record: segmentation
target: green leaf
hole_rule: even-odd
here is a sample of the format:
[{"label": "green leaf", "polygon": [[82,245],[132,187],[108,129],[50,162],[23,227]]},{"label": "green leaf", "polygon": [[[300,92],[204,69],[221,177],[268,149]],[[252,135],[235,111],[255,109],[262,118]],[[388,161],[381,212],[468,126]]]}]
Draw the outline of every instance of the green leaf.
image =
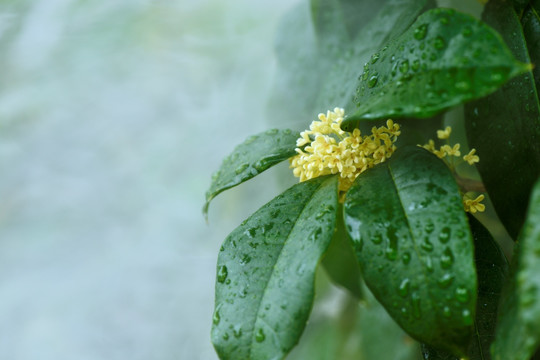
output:
[{"label": "green leaf", "polygon": [[[523,223],[530,192],[536,180],[540,175],[540,112],[537,90],[531,71],[513,79],[492,95],[465,105],[466,128],[468,141],[471,148],[475,148],[480,159],[477,167],[497,214],[511,237],[515,239]],[[530,62],[529,56],[519,19],[510,3],[500,0],[491,0],[486,6],[482,18],[490,25],[500,32],[515,56],[522,62]]]},{"label": "green leaf", "polygon": [[249,138],[235,148],[232,153],[225,158],[219,170],[213,174],[210,187],[206,194],[206,200],[202,213],[207,214],[210,201],[221,192],[238,185],[256,176],[271,167],[295,155],[296,141],[300,136],[298,132],[294,132],[288,129],[283,130],[273,129],[260,134],[254,135]]},{"label": "green leaf", "polygon": [[[469,215],[469,222],[474,239],[475,253],[475,258],[478,280],[478,297],[475,322],[475,330],[469,344],[467,351],[467,358],[471,360],[491,360],[490,345],[494,338],[496,322],[496,316],[503,283],[506,278],[508,270],[508,263],[498,244],[494,241],[491,235],[484,226],[473,217]],[[459,360],[458,358],[444,351],[438,350],[423,344],[422,349],[424,356],[424,360]]]},{"label": "green leaf", "polygon": [[511,267],[511,279],[504,288],[499,313],[499,322],[496,333],[496,338],[491,350],[494,360],[528,360],[540,344],[540,279],[538,275],[540,271],[540,181],[536,184],[532,194],[525,223],[519,237]]},{"label": "green leaf", "polygon": [[312,0],[311,7],[307,1],[303,1],[286,16],[279,27],[276,43],[276,51],[279,69],[269,107],[269,116],[273,122],[297,129],[304,129],[307,123],[319,113],[337,107],[343,107],[348,113],[355,108],[352,100],[363,65],[370,60],[370,56],[385,42],[399,35],[411,25],[424,8],[434,6],[434,0],[399,0],[375,1],[331,0]]},{"label": "green leaf", "polygon": [[511,78],[529,69],[529,66],[516,61],[498,34],[488,26],[471,16],[448,9],[434,9],[422,14],[407,31],[379,51],[374,59],[366,65],[359,81],[355,102],[358,107],[357,111],[342,123],[345,129],[354,121],[407,117],[423,118],[432,116],[449,108],[467,101],[484,96],[494,91]]},{"label": "green leaf", "polygon": [[367,171],[359,176],[347,194],[344,206],[344,217],[347,230],[353,241],[365,281],[375,296],[404,330],[418,340],[460,355],[464,353],[472,330],[476,301],[476,276],[473,259],[473,244],[458,188],[449,170],[444,163],[432,154],[419,147],[404,147],[397,150],[390,160]]},{"label": "green leaf", "polygon": [[337,215],[337,227],[329,247],[323,259],[322,263],[330,278],[337,284],[345,288],[354,296],[358,299],[363,298],[361,287],[362,282],[361,277],[360,268],[350,241],[345,231],[343,220],[342,204],[339,204]]},{"label": "green leaf", "polygon": [[532,63],[536,65],[533,71],[534,80],[537,90],[540,85],[540,68],[538,65],[540,61],[540,18],[538,14],[539,8],[535,8],[534,6],[530,6],[525,11],[521,20],[523,28],[524,37],[527,45],[529,55]]},{"label": "green leaf", "polygon": [[212,332],[212,341],[221,359],[282,359],[297,342],[304,328],[313,302],[315,269],[328,246],[334,231],[337,205],[337,176],[318,178],[297,184],[261,208],[245,221],[227,237],[220,251],[218,259],[214,321]]}]

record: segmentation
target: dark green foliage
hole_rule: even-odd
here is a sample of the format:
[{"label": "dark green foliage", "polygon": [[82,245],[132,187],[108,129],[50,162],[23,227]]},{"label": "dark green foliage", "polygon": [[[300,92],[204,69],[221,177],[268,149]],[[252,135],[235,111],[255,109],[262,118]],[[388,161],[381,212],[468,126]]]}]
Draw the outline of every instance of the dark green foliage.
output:
[{"label": "dark green foliage", "polygon": [[[477,167],[499,217],[510,235],[515,239],[523,223],[530,192],[534,183],[540,174],[540,109],[537,90],[532,73],[530,71],[513,79],[494,94],[468,104],[465,108],[467,136],[471,147],[476,148],[481,160]],[[482,19],[499,31],[518,60],[528,63],[530,59],[519,19],[510,3],[500,0],[491,0],[486,6]]]},{"label": "dark green foliage", "polygon": [[220,250],[217,267],[216,300],[212,333],[212,341],[220,358],[236,360],[249,359],[282,359],[297,342],[305,326],[313,302],[315,270],[331,239],[335,226],[337,203],[337,177],[333,176],[308,181],[294,186],[261,208],[229,235]]},{"label": "dark green foliage", "polygon": [[346,229],[353,240],[357,256],[367,285],[393,318],[412,336],[426,343],[460,354],[464,353],[472,330],[476,301],[476,276],[473,261],[473,248],[472,239],[457,186],[449,170],[437,157],[418,147],[406,147],[398,150],[391,160],[360,175],[348,193],[344,207]]},{"label": "dark green foliage", "polygon": [[355,99],[357,110],[344,123],[343,127],[347,129],[347,124],[359,120],[410,117],[429,117],[458,104],[487,95],[514,76],[528,69],[526,65],[518,63],[511,54],[498,34],[489,27],[472,17],[449,9],[434,9],[423,14],[406,32],[377,52],[365,66],[360,79]]},{"label": "dark green foliage", "polygon": [[511,278],[504,288],[499,314],[499,322],[497,328],[496,340],[491,348],[494,360],[528,360],[540,344],[540,278],[537,274],[540,274],[540,182],[537,183],[531,197],[525,224],[518,239],[518,243],[512,263]]}]

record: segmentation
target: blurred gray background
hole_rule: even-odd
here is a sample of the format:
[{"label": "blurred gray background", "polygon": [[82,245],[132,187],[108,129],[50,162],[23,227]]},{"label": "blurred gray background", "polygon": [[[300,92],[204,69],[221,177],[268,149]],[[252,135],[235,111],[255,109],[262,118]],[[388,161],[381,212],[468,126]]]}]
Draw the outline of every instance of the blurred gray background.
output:
[{"label": "blurred gray background", "polygon": [[275,70],[273,39],[279,18],[296,1],[204,0],[0,0],[0,360],[73,359],[216,359],[209,337],[213,305],[215,264],[220,243],[246,216],[279,193],[274,170],[218,197],[211,206],[207,225],[200,211],[212,172],[217,169],[223,157],[245,138],[268,127],[263,117]]}]

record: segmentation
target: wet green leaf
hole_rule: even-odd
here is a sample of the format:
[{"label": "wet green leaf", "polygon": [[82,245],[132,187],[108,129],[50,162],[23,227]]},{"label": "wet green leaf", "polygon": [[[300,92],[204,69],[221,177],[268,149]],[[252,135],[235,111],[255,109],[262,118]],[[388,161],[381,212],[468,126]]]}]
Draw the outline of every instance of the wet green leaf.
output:
[{"label": "wet green leaf", "polygon": [[[474,240],[475,252],[475,261],[478,279],[478,297],[475,322],[475,330],[470,340],[467,352],[467,358],[471,360],[491,360],[490,345],[494,338],[498,306],[503,284],[508,272],[508,263],[498,244],[494,241],[491,235],[483,225],[478,222],[474,217],[469,215],[469,221]],[[422,345],[422,351],[424,355],[424,360],[458,360],[460,359],[444,351],[436,349],[426,345]]]},{"label": "wet green leaf", "polygon": [[232,153],[225,158],[219,170],[213,174],[210,187],[206,194],[206,202],[202,210],[206,216],[209,204],[215,196],[224,191],[240,184],[256,176],[271,167],[295,155],[296,141],[299,137],[299,133],[287,129],[283,130],[272,129],[260,134],[254,135],[249,138],[235,148]]},{"label": "wet green leaf", "polygon": [[[475,148],[480,159],[477,167],[497,213],[509,233],[515,240],[523,223],[530,192],[535,181],[540,175],[540,110],[537,89],[530,71],[513,79],[492,95],[465,105],[466,126],[468,141],[471,148]],[[486,5],[482,19],[499,31],[515,56],[522,62],[530,62],[529,56],[519,19],[511,5],[507,2],[500,0],[492,0]]]},{"label": "wet green leaf", "polygon": [[497,328],[495,341],[492,347],[492,355],[495,360],[528,360],[540,344],[540,279],[538,275],[540,271],[540,182],[537,182],[530,200],[526,221],[518,239],[511,268],[511,278],[504,288],[499,313],[499,322]]},{"label": "wet green leaf", "polygon": [[406,117],[427,118],[456,105],[491,93],[511,78],[527,70],[529,66],[516,61],[496,31],[473,17],[450,9],[435,9],[422,14],[407,31],[378,51],[379,57],[377,61],[368,63],[359,79],[355,102],[358,107],[357,111],[342,123],[344,128],[358,120],[367,120]]},{"label": "wet green leaf", "polygon": [[[540,18],[538,13],[539,9],[534,7],[534,3],[526,9],[522,17],[521,22],[522,23],[524,36],[528,50],[529,55],[532,63],[536,65],[533,71],[535,85],[537,89],[540,85],[540,68],[538,65],[540,61]],[[538,5],[540,5],[540,1],[538,1]]]},{"label": "wet green leaf", "polygon": [[307,123],[319,113],[337,107],[343,107],[348,113],[354,109],[353,98],[358,78],[364,65],[382,44],[399,35],[408,28],[425,8],[434,6],[434,0],[389,0],[385,1],[315,0],[310,4],[305,0],[292,10],[282,22],[277,36],[276,47],[279,69],[270,103],[270,117],[272,122],[297,129],[304,129]]},{"label": "wet green leaf", "polygon": [[360,175],[348,192],[344,206],[344,217],[347,230],[353,242],[365,281],[375,296],[404,330],[418,340],[460,355],[465,352],[472,329],[476,303],[476,276],[474,265],[473,242],[457,185],[445,164],[432,154],[419,147],[405,147],[398,149],[390,160]]},{"label": "wet green leaf", "polygon": [[318,178],[295,185],[258,210],[227,237],[219,253],[217,271],[216,295],[212,341],[221,359],[282,359],[297,342],[304,328],[313,302],[315,270],[330,242],[335,226],[337,203],[337,176]]}]

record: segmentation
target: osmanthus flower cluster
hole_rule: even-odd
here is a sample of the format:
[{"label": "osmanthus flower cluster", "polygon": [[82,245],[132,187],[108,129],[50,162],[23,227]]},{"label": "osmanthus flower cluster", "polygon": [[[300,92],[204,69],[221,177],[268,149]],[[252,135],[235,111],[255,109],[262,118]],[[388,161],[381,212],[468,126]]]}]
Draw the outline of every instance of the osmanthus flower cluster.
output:
[{"label": "osmanthus flower cluster", "polygon": [[[459,166],[464,160],[467,164],[472,166],[480,161],[479,157],[476,153],[476,149],[472,149],[465,155],[461,159],[461,153],[460,149],[461,145],[457,143],[452,146],[449,144],[449,140],[452,130],[451,126],[447,126],[445,129],[437,131],[437,138],[441,140],[445,140],[445,144],[436,149],[435,140],[429,139],[427,144],[421,146],[425,149],[435,154],[439,158],[443,160],[452,171],[455,174],[457,166]],[[481,203],[486,197],[482,194],[474,197],[474,192],[466,191],[462,194],[465,211],[472,213],[481,212],[485,212],[485,205]],[[459,159],[457,162],[455,158]]]},{"label": "osmanthus flower cluster", "polygon": [[309,130],[303,131],[297,141],[296,156],[290,158],[290,166],[293,170],[294,176],[299,177],[301,182],[321,176],[339,173],[339,190],[342,194],[347,191],[359,174],[374,166],[387,160],[396,150],[395,142],[400,134],[400,126],[388,119],[385,126],[371,128],[371,135],[362,135],[360,129],[354,129],[352,133],[345,132],[340,128],[344,115],[344,108],[335,108],[334,110],[319,114],[318,119],[312,122]]}]

